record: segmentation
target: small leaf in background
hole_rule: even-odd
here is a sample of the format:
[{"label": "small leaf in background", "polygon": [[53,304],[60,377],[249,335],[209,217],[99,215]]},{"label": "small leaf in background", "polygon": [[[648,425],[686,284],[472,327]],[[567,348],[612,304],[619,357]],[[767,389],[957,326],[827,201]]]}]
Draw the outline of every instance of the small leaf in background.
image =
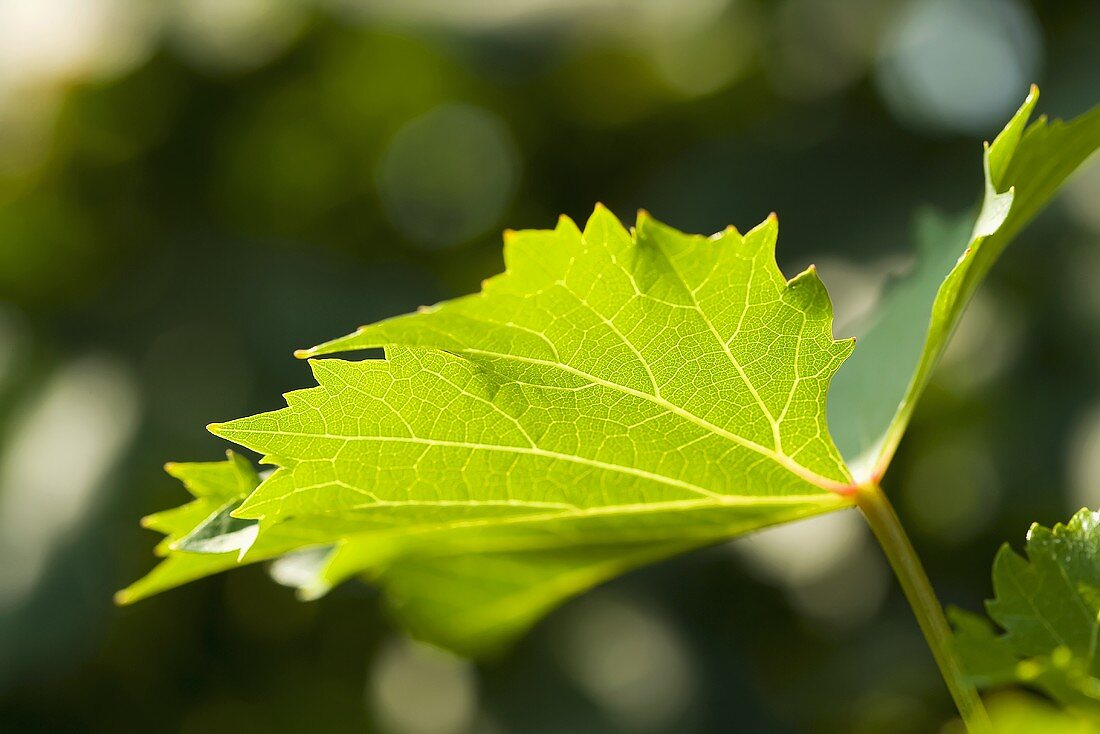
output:
[{"label": "small leaf in background", "polygon": [[1082,509],[1066,524],[1049,529],[1034,524],[1028,534],[1025,557],[1005,546],[997,553],[993,569],[994,598],[987,603],[988,616],[1001,628],[999,632],[987,618],[953,609],[951,616],[956,632],[955,643],[968,674],[978,687],[991,688],[1016,683],[1038,689],[1065,705],[1100,722],[1100,514]]}]

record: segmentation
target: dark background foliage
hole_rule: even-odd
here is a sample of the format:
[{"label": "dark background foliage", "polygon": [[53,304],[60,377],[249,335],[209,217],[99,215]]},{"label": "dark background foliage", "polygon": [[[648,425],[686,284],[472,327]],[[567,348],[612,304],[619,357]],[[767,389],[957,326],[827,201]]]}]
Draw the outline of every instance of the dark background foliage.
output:
[{"label": "dark background foliage", "polygon": [[[20,0],[0,4],[0,731],[389,732],[408,734],[611,732],[930,732],[951,717],[951,707],[907,606],[854,513],[762,534],[636,573],[565,606],[502,660],[473,667],[402,641],[371,589],[350,584],[317,603],[301,604],[257,567],[205,581],[124,610],[112,607],[110,594],[151,567],[154,536],[136,524],[141,515],[182,502],[185,492],[159,469],[165,460],[216,460],[226,447],[203,430],[204,424],[278,406],[279,394],[311,381],[290,351],[438,299],[468,292],[500,267],[501,229],[551,226],[559,212],[583,220],[598,200],[629,221],[638,206],[688,232],[751,227],[774,209],[781,216],[780,263],[789,274],[815,261],[838,304],[838,337],[908,260],[915,209],[967,210],[980,192],[980,139],[992,137],[1035,80],[1043,88],[1042,110],[1069,117],[1100,101],[1100,9],[1089,0],[1029,4],[1020,0],[511,0],[455,1],[281,0]],[[989,562],[1003,539],[1020,544],[1030,521],[1057,522],[1082,505],[1100,506],[1100,295],[1100,170],[1093,164],[1004,257],[966,319],[886,483],[945,601],[976,609],[989,592]]]}]

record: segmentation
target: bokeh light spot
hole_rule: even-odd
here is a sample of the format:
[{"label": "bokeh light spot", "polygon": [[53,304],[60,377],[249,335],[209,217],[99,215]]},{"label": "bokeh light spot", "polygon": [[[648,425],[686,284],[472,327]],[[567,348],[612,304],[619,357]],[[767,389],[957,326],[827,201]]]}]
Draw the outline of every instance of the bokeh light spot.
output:
[{"label": "bokeh light spot", "polygon": [[969,393],[991,383],[1017,360],[1022,345],[1023,333],[1023,320],[1008,300],[999,296],[991,285],[978,292],[971,301],[946,349],[937,373],[937,382],[959,393]]},{"label": "bokeh light spot", "polygon": [[445,248],[461,244],[486,232],[497,225],[515,193],[519,171],[519,156],[507,126],[499,117],[481,108],[460,103],[440,107],[406,124],[393,138],[384,154],[378,170],[378,188],[385,210],[394,227],[415,243],[428,249]]},{"label": "bokeh light spot", "polygon": [[787,0],[779,6],[775,20],[775,42],[764,56],[773,84],[784,95],[796,98],[812,98],[834,93],[862,77],[874,55],[875,42],[890,11],[890,3],[879,0]]},{"label": "bokeh light spot", "polygon": [[800,521],[773,527],[733,541],[728,545],[741,559],[753,575],[784,590],[793,608],[805,617],[842,629],[854,628],[872,617],[884,601],[888,586],[889,574],[873,543],[863,518],[856,511],[838,511]]},{"label": "bokeh light spot", "polygon": [[293,0],[178,0],[173,7],[172,39],[177,50],[191,62],[203,68],[234,71],[253,68],[269,61],[288,47],[304,26],[308,7],[306,3]]},{"label": "bokeh light spot", "polygon": [[940,440],[919,452],[907,473],[906,481],[902,483],[906,513],[914,528],[937,539],[945,545],[961,545],[981,534],[990,525],[1000,498],[1000,482],[989,450],[977,436],[957,430],[948,433]]},{"label": "bokeh light spot", "polygon": [[1092,232],[1100,235],[1100,157],[1094,156],[1090,162],[1086,162],[1070,181],[1066,188],[1063,200],[1069,212],[1077,222]]},{"label": "bokeh light spot", "polygon": [[1068,472],[1069,476],[1068,510],[1075,511],[1083,507],[1094,508],[1100,507],[1100,406],[1093,406],[1080,421],[1073,434],[1069,446]]},{"label": "bokeh light spot", "polygon": [[0,611],[20,604],[35,586],[48,567],[51,556],[80,524],[87,520],[99,497],[104,478],[128,445],[137,423],[139,400],[133,380],[122,366],[108,357],[84,357],[65,366],[55,373],[16,420],[14,436],[0,459],[0,556],[6,560],[0,567]]},{"label": "bokeh light spot", "polygon": [[878,88],[891,109],[902,121],[920,127],[957,132],[986,133],[1015,108],[1037,74],[1041,43],[1034,16],[1015,0],[915,0],[900,13],[891,32],[886,35],[880,51],[877,73]]},{"label": "bokeh light spot", "polygon": [[630,601],[607,594],[602,594],[584,600],[570,611],[563,634],[562,662],[572,679],[623,728],[629,731],[661,731],[679,719],[691,705],[696,675],[689,652],[673,627],[653,611]]},{"label": "bokeh light spot", "polygon": [[477,690],[474,672],[470,664],[454,656],[431,647],[403,639],[394,639],[381,651],[375,662],[369,684],[370,705],[376,712],[385,731],[395,734],[457,734],[466,730],[473,723],[477,710]]}]

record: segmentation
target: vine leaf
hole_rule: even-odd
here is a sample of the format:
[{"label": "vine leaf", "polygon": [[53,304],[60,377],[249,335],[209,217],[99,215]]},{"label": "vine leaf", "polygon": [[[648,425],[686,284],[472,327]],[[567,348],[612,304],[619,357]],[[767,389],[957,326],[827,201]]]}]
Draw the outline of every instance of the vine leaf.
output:
[{"label": "vine leaf", "polygon": [[895,285],[873,312],[873,317],[856,330],[859,347],[835,378],[829,397],[829,426],[839,448],[858,480],[879,479],[886,471],[913,411],[969,301],[987,273],[1012,239],[1051,199],[1068,177],[1100,146],[1100,106],[1068,122],[1041,117],[1029,125],[1040,92],[1034,85],[1022,106],[983,154],[984,190],[978,215],[953,221],[943,217],[925,217],[917,223],[918,259],[910,276]]},{"label": "vine leaf", "polygon": [[382,347],[386,359],[310,361],[319,386],[287,394],[287,408],[210,427],[214,433],[261,453],[277,468],[230,512],[235,520],[260,522],[258,538],[246,557],[265,555],[264,537],[280,530],[310,535],[310,543],[337,546],[303,594],[314,595],[348,576],[367,576],[387,589],[400,616],[423,638],[473,654],[491,649],[518,633],[562,599],[635,566],[761,527],[852,505],[850,476],[828,435],[824,411],[828,382],[853,345],[832,339],[829,296],[812,268],[787,282],[775,264],[776,219],[770,218],[744,236],[731,228],[711,238],[684,235],[641,214],[632,232],[600,206],[582,230],[564,217],[554,230],[507,233],[505,273],[485,283],[483,292],[358,330],[355,335],[312,350],[310,354]]},{"label": "vine leaf", "polygon": [[[274,469],[261,480],[240,461],[174,467],[198,499],[149,523],[169,535],[158,548],[168,559],[119,596],[124,603],[239,564],[291,555],[294,572],[278,573],[310,598],[353,576],[383,586],[400,620],[423,639],[473,655],[496,650],[564,599],[635,567],[762,527],[852,506],[856,483],[830,435],[825,406],[830,383],[854,344],[833,339],[829,295],[812,267],[788,282],[774,263],[778,225],[774,215],[745,235],[731,228],[710,238],[685,235],[641,213],[632,231],[599,206],[582,230],[563,217],[554,230],[505,233],[506,272],[485,282],[482,292],[362,328],[355,333],[300,353],[310,361],[318,386],[286,395],[286,408],[209,427],[216,434],[260,453]],[[932,325],[912,381],[889,430],[899,437],[910,409],[969,295],[1011,232],[1044,203],[1092,144],[1094,113],[1068,125],[1027,124],[1032,97],[986,154],[989,199],[970,247],[934,295]],[[384,359],[315,359],[328,353],[384,349]],[[1001,184],[1019,180],[1010,208]],[[829,410],[859,412],[846,397]],[[870,354],[884,355],[880,343],[869,333]]]},{"label": "vine leaf", "polygon": [[1069,707],[1100,720],[1100,513],[1081,509],[1067,524],[1048,529],[1036,524],[1029,530],[1025,558],[1003,545],[993,564],[994,598],[986,603],[988,615],[1004,632],[999,632],[990,621],[974,614],[952,609],[951,617],[956,630],[955,643],[969,675],[979,687],[990,688],[1017,682],[1039,689]]}]

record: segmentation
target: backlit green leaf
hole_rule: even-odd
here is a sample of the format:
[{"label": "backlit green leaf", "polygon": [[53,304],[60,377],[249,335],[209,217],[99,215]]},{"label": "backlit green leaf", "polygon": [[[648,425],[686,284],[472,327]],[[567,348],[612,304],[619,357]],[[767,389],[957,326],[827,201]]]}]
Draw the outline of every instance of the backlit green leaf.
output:
[{"label": "backlit green leaf", "polygon": [[236,519],[262,522],[252,557],[262,552],[265,535],[283,528],[307,529],[310,542],[338,545],[316,581],[302,590],[309,596],[348,576],[365,575],[387,588],[400,616],[421,636],[469,652],[485,651],[518,632],[562,599],[635,566],[753,529],[851,505],[849,476],[825,429],[824,402],[829,379],[851,349],[851,341],[833,341],[829,297],[812,269],[787,282],[774,263],[777,222],[771,218],[744,236],[731,229],[711,238],[684,235],[641,215],[635,232],[627,231],[606,209],[598,208],[583,231],[564,217],[555,230],[508,233],[505,250],[508,272],[485,283],[484,292],[369,327],[311,353],[383,347],[386,359],[311,361],[318,387],[287,394],[288,408],[210,427],[215,433],[264,454],[277,468],[231,513]]},{"label": "backlit green leaf", "polygon": [[[299,356],[381,348],[384,359],[310,359],[318,386],[288,394],[283,409],[211,426],[212,432],[262,454],[274,470],[261,480],[237,456],[218,464],[179,465],[175,470],[199,499],[149,523],[169,536],[157,549],[169,558],[121,596],[125,602],[243,563],[288,556],[272,573],[310,598],[349,578],[362,577],[383,587],[398,617],[419,637],[471,654],[491,651],[521,632],[562,600],[632,568],[766,526],[852,506],[855,481],[829,434],[825,406],[831,379],[852,350],[852,342],[833,340],[831,301],[812,267],[788,282],[775,264],[776,222],[774,216],[744,235],[731,228],[710,238],[682,234],[642,214],[631,231],[600,206],[582,230],[564,217],[552,231],[507,232],[505,239],[506,272],[485,282],[482,292],[363,328]],[[1028,123],[1034,95],[987,152],[987,195],[976,225],[964,228],[929,219],[923,233],[929,255],[912,284],[899,288],[860,348],[866,352],[831,405],[830,421],[854,456],[888,457],[970,293],[1014,231],[1024,224],[1096,144],[1096,113],[1069,124]],[[972,241],[961,260],[956,253],[962,240]]]}]

